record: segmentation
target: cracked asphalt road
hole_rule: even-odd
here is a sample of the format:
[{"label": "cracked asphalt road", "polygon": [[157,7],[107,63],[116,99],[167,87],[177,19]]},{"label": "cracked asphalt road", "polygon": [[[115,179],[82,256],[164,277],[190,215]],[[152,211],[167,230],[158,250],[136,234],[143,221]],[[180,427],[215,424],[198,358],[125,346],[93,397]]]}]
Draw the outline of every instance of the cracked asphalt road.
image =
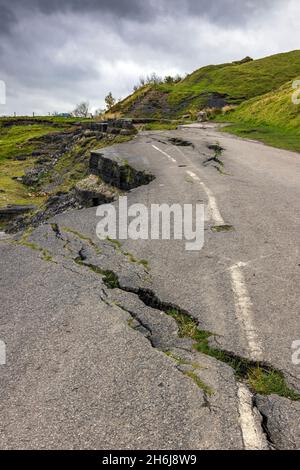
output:
[{"label": "cracked asphalt road", "polygon": [[[299,366],[292,364],[292,342],[300,338],[299,321],[299,282],[300,160],[298,155],[218,133],[213,129],[188,128],[170,132],[142,133],[133,141],[101,151],[108,158],[121,158],[137,169],[150,171],[157,178],[148,185],[137,188],[128,193],[128,203],[203,203],[208,207],[205,228],[205,243],[201,252],[186,252],[184,241],[126,241],[120,250],[111,243],[98,240],[95,233],[97,220],[95,208],[67,212],[50,220],[60,228],[63,237],[59,238],[49,223],[36,229],[28,238],[26,246],[4,239],[1,244],[1,338],[7,345],[7,365],[1,367],[0,448],[199,449],[286,448],[300,448],[299,403],[277,397],[256,397],[254,406],[244,395],[230,367],[195,351],[179,340],[176,324],[160,311],[146,306],[131,292],[140,288],[150,289],[163,302],[180,306],[197,320],[201,329],[215,332],[217,347],[240,356],[265,362],[283,371],[289,384],[300,392]],[[100,275],[75,261],[82,249],[88,264],[117,273],[121,289],[109,290]],[[192,369],[214,392],[209,397],[163,349],[181,355]],[[207,146],[217,142],[224,148],[221,171],[204,163],[213,153]],[[134,263],[123,253],[132,253],[137,260],[149,260],[149,270],[139,263]],[[190,141],[194,146],[174,146],[169,139],[174,138]],[[222,222],[234,230],[217,232],[211,229]],[[48,257],[43,256],[42,249],[47,250]]]}]

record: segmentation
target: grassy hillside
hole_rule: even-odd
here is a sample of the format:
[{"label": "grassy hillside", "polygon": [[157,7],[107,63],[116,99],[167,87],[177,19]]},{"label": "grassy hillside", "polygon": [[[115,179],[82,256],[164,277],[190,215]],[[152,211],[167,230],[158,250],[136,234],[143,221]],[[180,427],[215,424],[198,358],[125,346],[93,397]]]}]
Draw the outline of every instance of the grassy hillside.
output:
[{"label": "grassy hillside", "polygon": [[226,104],[239,104],[247,100],[264,94],[276,89],[282,85],[300,74],[300,50],[279,54],[258,60],[206,66],[197,70],[178,83],[174,84],[146,85],[115,106],[112,111],[130,117],[176,118],[188,113],[194,114],[201,109],[207,107],[222,107]]},{"label": "grassy hillside", "polygon": [[[32,204],[38,207],[43,205],[49,196],[61,191],[68,191],[80,180],[88,174],[88,164],[91,149],[103,147],[128,140],[130,136],[109,135],[105,136],[97,136],[97,132],[88,131],[83,127],[74,125],[79,119],[67,118],[24,118],[0,118],[0,143],[1,147],[0,160],[0,209],[10,204]],[[36,179],[29,183],[24,183],[22,178],[32,169],[41,169]]]},{"label": "grassy hillside", "polygon": [[[32,203],[33,196],[29,190],[17,179],[24,175],[25,171],[34,164],[34,158],[30,156],[36,147],[33,139],[37,139],[54,132],[59,132],[65,129],[58,127],[53,128],[50,124],[38,122],[36,124],[24,125],[13,125],[10,127],[5,127],[6,119],[0,120],[0,141],[1,145],[0,166],[0,207],[12,203],[19,204],[28,203]],[[46,198],[38,195],[34,199],[34,203],[40,204]],[[21,155],[29,156],[25,159],[17,159]]]},{"label": "grassy hillside", "polygon": [[278,89],[262,96],[248,101],[238,107],[233,111],[218,119],[218,120],[227,121],[234,123],[230,128],[225,128],[224,131],[233,133],[239,136],[259,140],[271,145],[300,152],[300,104],[297,105],[292,102],[292,95],[295,91],[292,87],[292,80]]}]

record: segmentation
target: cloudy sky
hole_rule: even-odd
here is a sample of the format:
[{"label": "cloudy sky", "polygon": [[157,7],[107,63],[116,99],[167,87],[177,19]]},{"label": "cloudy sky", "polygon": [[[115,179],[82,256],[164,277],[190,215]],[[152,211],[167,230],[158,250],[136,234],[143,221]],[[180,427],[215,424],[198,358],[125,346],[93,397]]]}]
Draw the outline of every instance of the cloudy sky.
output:
[{"label": "cloudy sky", "polygon": [[300,15],[300,0],[83,0],[0,0],[0,80],[5,81],[7,90],[7,105],[0,105],[0,114],[32,114],[46,114],[54,112],[67,112],[73,109],[75,104],[83,100],[88,100],[93,108],[102,108],[105,96],[110,90],[116,98],[124,97],[130,92],[140,76],[155,72],[162,76],[169,74],[184,74],[204,65],[237,60],[247,55],[257,58],[279,52],[300,49],[299,21]]}]

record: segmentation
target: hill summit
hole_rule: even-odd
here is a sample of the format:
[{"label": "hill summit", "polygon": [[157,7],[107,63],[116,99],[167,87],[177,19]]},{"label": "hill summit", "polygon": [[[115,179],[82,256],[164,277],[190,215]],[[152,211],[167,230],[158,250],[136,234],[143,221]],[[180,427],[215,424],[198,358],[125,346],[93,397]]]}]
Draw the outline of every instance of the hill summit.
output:
[{"label": "hill summit", "polygon": [[142,85],[132,94],[114,106],[111,111],[127,117],[142,118],[180,118],[187,114],[195,115],[199,111],[206,108],[215,108],[220,109],[228,105],[239,105],[250,99],[260,96],[275,90],[300,75],[300,50],[278,54],[257,60],[247,57],[239,61],[217,65],[209,65],[201,68],[188,75],[184,79],[170,83],[158,83]]}]

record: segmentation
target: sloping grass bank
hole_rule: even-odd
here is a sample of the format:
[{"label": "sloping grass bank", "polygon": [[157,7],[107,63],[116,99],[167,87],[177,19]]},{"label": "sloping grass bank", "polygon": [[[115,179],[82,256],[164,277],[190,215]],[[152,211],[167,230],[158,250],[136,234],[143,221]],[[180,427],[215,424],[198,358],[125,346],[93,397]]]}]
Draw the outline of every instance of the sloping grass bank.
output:
[{"label": "sloping grass bank", "polygon": [[269,92],[278,88],[300,74],[300,51],[296,50],[256,60],[249,59],[237,62],[206,66],[195,71],[177,83],[171,84],[145,85],[114,106],[111,112],[116,112],[122,115],[140,117],[177,118],[187,114],[196,114],[202,107],[216,107],[214,100],[219,98],[229,104],[238,105],[246,101]]},{"label": "sloping grass bank", "polygon": [[233,123],[230,127],[225,127],[222,130],[239,136],[261,141],[272,146],[294,151],[300,152],[300,105],[293,101],[293,94],[296,99],[295,89],[293,87],[293,80],[278,89],[260,97],[250,100],[222,117],[218,116],[217,121],[225,121]]}]

